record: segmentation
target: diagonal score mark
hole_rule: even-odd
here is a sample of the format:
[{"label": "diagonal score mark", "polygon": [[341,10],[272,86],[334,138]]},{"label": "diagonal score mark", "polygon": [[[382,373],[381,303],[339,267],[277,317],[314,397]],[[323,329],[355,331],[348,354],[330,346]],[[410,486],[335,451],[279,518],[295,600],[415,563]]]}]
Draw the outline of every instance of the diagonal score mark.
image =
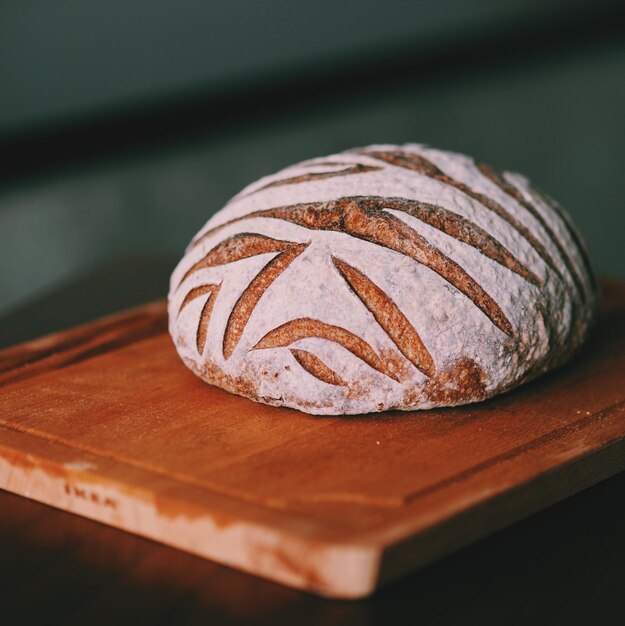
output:
[{"label": "diagonal score mark", "polygon": [[255,308],[265,292],[269,287],[307,247],[309,243],[302,244],[288,243],[280,254],[271,259],[260,271],[243,291],[233,307],[227,322],[223,339],[223,353],[226,360],[230,357],[236,347]]},{"label": "diagonal score mark", "polygon": [[453,238],[472,247],[488,258],[518,275],[535,286],[540,286],[542,281],[538,276],[522,263],[500,242],[476,224],[460,215],[448,210],[443,207],[419,201],[407,200],[400,198],[386,198],[384,202],[385,208],[403,212],[421,221]]},{"label": "diagonal score mark", "polygon": [[545,263],[549,267],[562,279],[562,274],[553,259],[539,240],[529,229],[511,215],[503,206],[487,195],[476,191],[467,185],[447,175],[430,161],[422,156],[404,151],[371,151],[363,150],[361,153],[395,166],[411,170],[457,189],[476,201],[505,221],[513,228],[530,244]]},{"label": "diagonal score mark", "polygon": [[307,338],[318,338],[325,339],[340,345],[374,369],[398,382],[395,375],[367,342],[344,328],[310,318],[298,318],[287,322],[269,331],[252,349],[253,350],[281,347],[286,347],[299,340]]},{"label": "diagonal score mark", "polygon": [[213,310],[215,302],[219,292],[221,285],[215,285],[201,311],[196,334],[196,345],[198,354],[202,355],[203,354],[208,332],[208,327]]},{"label": "diagonal score mark", "polygon": [[402,198],[389,198],[373,196],[352,196],[330,201],[296,204],[253,212],[229,221],[207,232],[207,236],[215,233],[229,224],[252,218],[270,218],[284,220],[312,230],[322,230],[340,232],[398,252],[426,266],[465,295],[503,332],[509,336],[513,335],[512,324],[494,300],[465,270],[405,223],[383,210],[386,204],[395,200],[406,201]]},{"label": "diagonal score mark", "polygon": [[[371,202],[369,208],[380,208],[375,206],[384,204],[384,208],[389,208],[404,212],[455,239],[472,247],[485,256],[520,276],[529,282],[537,286],[541,284],[540,278],[526,266],[519,261],[505,246],[476,224],[464,217],[443,207],[419,201],[396,197],[387,197],[369,196]],[[228,224],[253,217],[263,217],[262,212],[254,212],[225,223],[221,226],[206,232],[204,236],[209,236]],[[363,201],[368,197],[362,196]]]},{"label": "diagonal score mark", "polygon": [[[274,181],[260,187],[246,194],[236,197],[237,200],[249,197],[261,191],[272,188],[303,183],[307,182],[364,173],[382,169],[381,167],[356,163],[352,164],[341,162],[318,162],[309,165],[312,167],[319,166],[343,166],[344,169],[322,172],[312,172]],[[202,235],[198,238],[198,242],[204,236]]]},{"label": "diagonal score mark", "polygon": [[347,198],[342,200],[345,231],[364,240],[389,248],[415,260],[432,270],[462,293],[490,319],[492,323],[509,336],[514,335],[511,323],[493,298],[458,264],[439,250],[405,223],[391,215],[382,211],[386,199],[362,199]]},{"label": "diagonal score mark", "polygon": [[[518,189],[486,164],[478,164],[478,169],[484,176],[498,187],[505,193],[526,209],[539,223],[555,246],[567,269],[572,278],[580,298],[584,299],[585,293],[581,279],[573,263],[556,234],[533,204],[527,201]],[[565,220],[561,220],[568,232],[572,234]]]},{"label": "diagonal score mark", "polygon": [[335,266],[351,288],[405,357],[416,367],[427,376],[432,377],[437,373],[432,357],[417,332],[409,321],[390,297],[363,273],[340,259],[333,256],[332,260]]},{"label": "diagonal score mark", "polygon": [[347,386],[347,382],[339,375],[316,356],[308,351],[292,348],[289,350],[300,366],[307,372],[316,378],[326,383],[337,386]]},{"label": "diagonal score mark", "polygon": [[224,240],[210,250],[186,272],[178,284],[178,288],[192,274],[203,269],[219,266],[271,252],[282,252],[292,246],[293,242],[277,240],[267,236],[255,233],[239,233]]},{"label": "diagonal score mark", "polygon": [[199,297],[213,292],[213,290],[218,289],[220,285],[212,284],[206,284],[194,288],[189,291],[184,298],[180,306],[178,312],[179,316],[185,308],[193,301]]},{"label": "diagonal score mark", "polygon": [[527,189],[531,195],[541,201],[554,211],[558,215],[565,226],[574,244],[579,252],[591,286],[591,291],[596,292],[598,287],[595,274],[588,250],[569,214],[552,198],[544,192],[533,187]]},{"label": "diagonal score mark", "polygon": [[179,308],[178,315],[193,301],[200,297],[208,294],[208,297],[203,306],[200,315],[196,335],[196,346],[198,353],[202,356],[207,338],[208,325],[221,284],[205,284],[192,289],[187,293]]}]

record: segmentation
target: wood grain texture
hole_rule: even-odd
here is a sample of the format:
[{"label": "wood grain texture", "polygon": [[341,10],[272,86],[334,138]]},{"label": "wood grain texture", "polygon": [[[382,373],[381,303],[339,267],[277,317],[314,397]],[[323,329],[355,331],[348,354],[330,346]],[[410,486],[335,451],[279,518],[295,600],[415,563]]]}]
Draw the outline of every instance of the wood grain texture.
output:
[{"label": "wood grain texture", "polygon": [[604,297],[599,322],[585,350],[568,366],[514,392],[480,404],[454,409],[322,419],[291,410],[259,405],[203,384],[180,363],[166,332],[163,306],[153,305],[0,353],[0,486],[18,493],[295,587],[337,597],[358,597],[422,564],[625,469],[625,284],[603,282]]}]

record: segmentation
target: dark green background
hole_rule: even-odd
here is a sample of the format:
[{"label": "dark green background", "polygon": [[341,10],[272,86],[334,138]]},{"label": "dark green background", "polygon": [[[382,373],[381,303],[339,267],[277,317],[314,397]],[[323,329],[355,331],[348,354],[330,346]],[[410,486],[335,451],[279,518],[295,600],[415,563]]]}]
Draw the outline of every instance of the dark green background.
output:
[{"label": "dark green background", "polygon": [[0,175],[0,315],[7,315],[100,266],[126,258],[141,259],[136,281],[143,280],[151,259],[160,268],[160,294],[166,290],[164,276],[196,230],[242,186],[291,162],[374,142],[424,142],[436,147],[469,153],[497,167],[521,171],[568,208],[587,241],[599,272],[625,278],[623,181],[625,169],[625,40],[620,2],[472,2],[301,2],[86,2],[28,0],[0,5],[0,139],[7,162]]}]

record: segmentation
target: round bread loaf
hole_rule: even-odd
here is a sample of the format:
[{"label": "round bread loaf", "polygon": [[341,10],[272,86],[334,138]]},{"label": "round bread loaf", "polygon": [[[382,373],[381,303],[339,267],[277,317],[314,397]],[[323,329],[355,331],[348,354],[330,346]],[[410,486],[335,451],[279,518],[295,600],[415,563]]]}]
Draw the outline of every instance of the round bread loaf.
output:
[{"label": "round bread loaf", "polygon": [[263,403],[293,407],[312,414],[353,414],[392,409],[411,410],[471,403],[501,393],[565,362],[583,341],[594,314],[597,299],[596,284],[585,247],[566,213],[519,174],[498,172],[463,155],[411,144],[370,146],[300,163],[251,184],[214,215],[195,237],[172,276],[169,298],[170,333],[185,364],[206,382]]}]

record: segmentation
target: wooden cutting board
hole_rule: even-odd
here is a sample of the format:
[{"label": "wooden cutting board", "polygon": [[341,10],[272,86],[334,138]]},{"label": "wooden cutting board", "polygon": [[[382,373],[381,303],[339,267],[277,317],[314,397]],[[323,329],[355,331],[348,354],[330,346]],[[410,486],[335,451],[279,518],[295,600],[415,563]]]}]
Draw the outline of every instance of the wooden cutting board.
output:
[{"label": "wooden cutting board", "polygon": [[182,366],[167,335],[165,305],[157,303],[0,352],[0,487],[292,586],[330,596],[352,598],[368,595],[377,587],[448,552],[625,469],[625,283],[604,280],[600,319],[585,350],[568,366],[514,392],[481,404],[455,409],[347,417],[317,417],[253,403],[204,384]]}]

